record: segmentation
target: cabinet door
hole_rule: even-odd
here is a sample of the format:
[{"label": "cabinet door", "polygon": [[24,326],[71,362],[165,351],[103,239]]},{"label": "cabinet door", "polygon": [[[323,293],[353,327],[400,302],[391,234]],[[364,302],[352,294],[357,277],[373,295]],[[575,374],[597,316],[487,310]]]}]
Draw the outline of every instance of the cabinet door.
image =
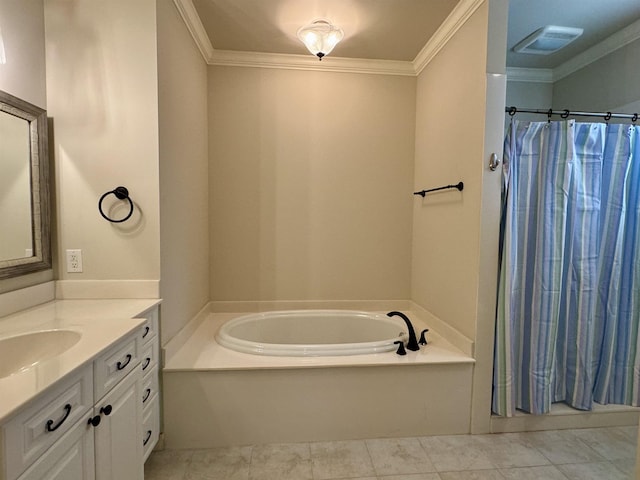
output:
[{"label": "cabinet door", "polygon": [[83,419],[78,422],[51,448],[34,463],[18,480],[95,480],[94,459],[94,441],[93,428],[88,426],[87,419]]},{"label": "cabinet door", "polygon": [[99,415],[101,419],[100,423],[95,429],[95,452],[96,480],[143,480],[143,474],[142,429],[141,376],[141,368],[135,368],[95,406],[95,415]]}]

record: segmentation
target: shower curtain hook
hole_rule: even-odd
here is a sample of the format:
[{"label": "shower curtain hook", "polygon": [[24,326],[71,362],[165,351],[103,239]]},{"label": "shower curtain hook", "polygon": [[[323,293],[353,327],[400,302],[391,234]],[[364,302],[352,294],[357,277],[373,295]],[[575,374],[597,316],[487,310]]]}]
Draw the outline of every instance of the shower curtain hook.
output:
[{"label": "shower curtain hook", "polygon": [[511,106],[508,112],[509,116],[513,117],[517,112],[517,108],[515,106]]},{"label": "shower curtain hook", "polygon": [[638,113],[634,113],[631,120],[633,125],[635,125],[635,124],[638,119]]},{"label": "shower curtain hook", "polygon": [[604,117],[605,122],[608,124],[609,120],[612,118],[612,114],[611,112],[607,112],[605,116]]},{"label": "shower curtain hook", "polygon": [[548,122],[550,125],[551,121],[551,117],[553,113],[553,110],[550,108],[547,113],[548,118]]},{"label": "shower curtain hook", "polygon": [[570,113],[571,112],[567,109],[566,108],[562,114],[561,113],[561,118],[565,119],[569,117]]}]

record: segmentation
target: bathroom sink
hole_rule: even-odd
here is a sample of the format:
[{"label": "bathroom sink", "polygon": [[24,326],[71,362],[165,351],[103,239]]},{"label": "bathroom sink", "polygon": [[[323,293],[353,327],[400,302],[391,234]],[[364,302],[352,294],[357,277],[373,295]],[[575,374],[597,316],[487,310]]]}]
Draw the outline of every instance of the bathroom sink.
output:
[{"label": "bathroom sink", "polygon": [[61,354],[77,343],[81,337],[80,333],[68,330],[47,330],[23,334],[0,339],[0,378],[4,378],[31,368],[44,361]]}]

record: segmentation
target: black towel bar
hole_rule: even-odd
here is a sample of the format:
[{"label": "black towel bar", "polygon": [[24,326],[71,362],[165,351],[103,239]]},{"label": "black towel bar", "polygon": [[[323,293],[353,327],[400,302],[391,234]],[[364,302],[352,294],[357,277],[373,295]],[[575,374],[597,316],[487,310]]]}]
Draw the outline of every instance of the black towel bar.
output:
[{"label": "black towel bar", "polygon": [[424,198],[427,193],[448,189],[454,189],[454,188],[460,191],[462,191],[464,187],[464,186],[463,182],[459,182],[458,184],[453,184],[445,186],[415,192],[412,194],[421,196]]}]

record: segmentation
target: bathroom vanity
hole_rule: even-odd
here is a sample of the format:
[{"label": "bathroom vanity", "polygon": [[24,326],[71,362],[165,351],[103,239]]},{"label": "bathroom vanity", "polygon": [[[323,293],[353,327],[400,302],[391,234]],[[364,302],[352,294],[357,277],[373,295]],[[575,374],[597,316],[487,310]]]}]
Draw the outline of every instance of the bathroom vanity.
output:
[{"label": "bathroom vanity", "polygon": [[158,439],[160,422],[158,300],[64,300],[52,302],[0,319],[0,480],[76,480],[134,480],[143,478],[143,465]]}]

